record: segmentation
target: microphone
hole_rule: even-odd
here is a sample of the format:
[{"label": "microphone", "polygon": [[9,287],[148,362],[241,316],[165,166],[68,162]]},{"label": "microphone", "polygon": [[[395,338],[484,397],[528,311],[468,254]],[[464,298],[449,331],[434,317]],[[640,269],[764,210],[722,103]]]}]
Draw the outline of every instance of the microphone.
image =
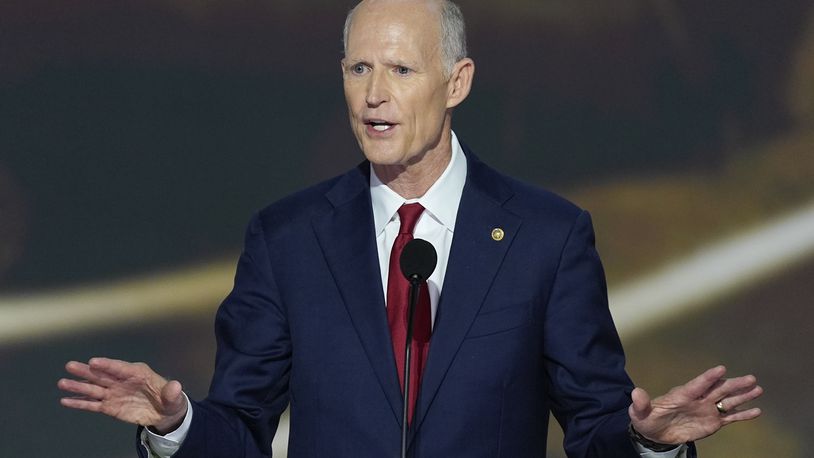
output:
[{"label": "microphone", "polygon": [[410,284],[404,366],[403,412],[402,425],[401,458],[407,458],[407,442],[410,374],[411,358],[411,342],[413,338],[413,329],[414,313],[420,287],[422,282],[427,280],[434,270],[437,263],[437,254],[432,244],[422,239],[412,239],[404,247],[399,260],[401,271]]},{"label": "microphone", "polygon": [[428,279],[435,269],[437,262],[437,254],[432,244],[422,239],[413,239],[406,244],[400,256],[400,266],[402,273],[411,283],[424,281]]}]

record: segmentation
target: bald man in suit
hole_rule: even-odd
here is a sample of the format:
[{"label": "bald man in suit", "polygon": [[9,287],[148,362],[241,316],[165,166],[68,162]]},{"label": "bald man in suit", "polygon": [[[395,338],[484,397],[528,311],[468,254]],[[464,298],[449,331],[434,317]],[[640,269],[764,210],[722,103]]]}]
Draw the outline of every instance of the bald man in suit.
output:
[{"label": "bald man in suit", "polygon": [[[449,1],[365,0],[349,13],[345,33],[345,55],[341,66],[351,126],[366,160],[351,171],[281,200],[258,212],[250,223],[233,290],[220,307],[216,321],[218,353],[210,394],[204,401],[187,400],[178,381],[167,381],[145,365],[101,358],[67,364],[68,372],[84,381],[62,379],[58,386],[81,396],[61,400],[68,407],[99,412],[139,425],[140,456],[207,457],[268,457],[282,410],[291,405],[289,457],[397,457],[404,415],[402,391],[406,382],[398,365],[403,347],[394,340],[405,320],[391,295],[396,280],[390,250],[400,234],[429,240],[438,252],[439,266],[425,283],[427,338],[418,349],[417,397],[410,406],[408,448],[412,457],[544,457],[548,417],[551,410],[565,431],[565,449],[569,457],[694,456],[692,443],[733,422],[758,417],[760,410],[739,408],[762,393],[753,376],[725,379],[723,366],[715,368],[653,400],[625,374],[623,352],[607,306],[606,288],[588,213],[559,197],[500,174],[486,165],[452,132],[452,111],[469,96],[475,65],[467,56],[461,11]],[[419,208],[406,232],[403,207]]]}]

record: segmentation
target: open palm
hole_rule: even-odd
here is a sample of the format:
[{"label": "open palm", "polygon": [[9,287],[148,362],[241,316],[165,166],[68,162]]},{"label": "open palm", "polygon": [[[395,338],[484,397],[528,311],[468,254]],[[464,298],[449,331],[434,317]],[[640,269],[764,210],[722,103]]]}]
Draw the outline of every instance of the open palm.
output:
[{"label": "open palm", "polygon": [[[667,393],[652,400],[645,390],[637,387],[632,394],[632,402],[629,411],[633,428],[650,440],[666,444],[678,444],[698,440],[713,434],[723,427],[734,422],[754,419],[762,413],[759,408],[740,410],[740,406],[760,396],[763,391],[754,376],[750,375],[735,378],[725,379],[726,367],[718,366],[708,370],[685,384],[672,389]],[[723,412],[715,406],[720,401]]]},{"label": "open palm", "polygon": [[129,423],[152,427],[161,434],[171,431],[184,419],[187,407],[180,382],[174,381],[167,381],[144,363],[133,363],[105,358],[92,358],[87,364],[74,361],[66,363],[66,370],[77,379],[62,378],[58,383],[58,388],[78,395],[61,399],[61,404],[67,407],[104,414]]}]

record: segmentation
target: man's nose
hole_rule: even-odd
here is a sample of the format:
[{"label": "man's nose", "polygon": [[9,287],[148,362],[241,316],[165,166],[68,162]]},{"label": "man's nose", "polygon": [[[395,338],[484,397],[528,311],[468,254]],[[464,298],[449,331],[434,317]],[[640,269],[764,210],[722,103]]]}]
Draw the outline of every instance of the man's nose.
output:
[{"label": "man's nose", "polygon": [[366,100],[367,105],[373,107],[378,106],[390,100],[390,92],[385,75],[378,71],[373,71],[368,81]]}]

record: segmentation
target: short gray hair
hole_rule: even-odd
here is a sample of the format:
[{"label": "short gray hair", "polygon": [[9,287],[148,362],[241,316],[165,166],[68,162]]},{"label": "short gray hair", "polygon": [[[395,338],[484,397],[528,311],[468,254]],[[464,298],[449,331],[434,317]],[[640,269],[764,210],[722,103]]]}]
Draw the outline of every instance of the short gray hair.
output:
[{"label": "short gray hair", "polygon": [[[464,17],[458,5],[448,0],[442,0],[440,7],[440,18],[442,62],[446,76],[450,75],[455,64],[467,56],[467,47],[465,25]],[[347,54],[348,36],[357,5],[347,15],[343,31],[343,45],[344,53]]]}]

